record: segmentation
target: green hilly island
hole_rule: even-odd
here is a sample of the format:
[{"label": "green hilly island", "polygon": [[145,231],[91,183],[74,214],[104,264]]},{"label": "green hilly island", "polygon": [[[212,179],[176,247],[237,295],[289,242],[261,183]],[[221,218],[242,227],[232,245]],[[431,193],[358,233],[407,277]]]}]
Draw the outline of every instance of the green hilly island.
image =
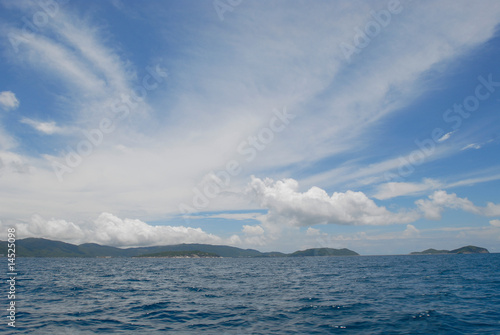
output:
[{"label": "green hilly island", "polygon": [[487,249],[475,246],[468,245],[470,246],[465,246],[457,249],[451,250],[443,250],[429,249],[419,252],[412,252],[411,255],[426,255],[447,254],[469,254],[486,253],[490,253]]},{"label": "green hilly island", "polygon": [[[357,252],[345,248],[341,249],[327,248],[312,248],[293,252],[288,254],[279,252],[263,252],[253,249],[244,249],[230,246],[202,244],[183,244],[145,247],[120,248],[90,243],[76,245],[64,242],[38,238],[28,238],[16,240],[16,257],[23,257],[139,257],[162,258],[204,258],[227,257],[233,258],[266,257],[318,257],[341,256],[360,256]],[[470,245],[453,250],[433,249],[409,253],[413,255],[461,254],[489,253],[488,249]],[[0,241],[0,254],[7,255],[7,241]]]},{"label": "green hilly island", "polygon": [[323,248],[312,248],[314,249],[309,249],[301,251],[297,251],[289,255],[291,257],[296,257],[317,256],[358,256],[359,254],[351,250],[345,248],[341,249]]},{"label": "green hilly island", "polygon": [[[244,249],[235,247],[219,245],[199,244],[184,244],[161,246],[126,248],[122,249],[117,247],[105,246],[93,243],[87,243],[79,245],[39,238],[28,238],[16,240],[16,257],[145,257],[158,258],[162,257],[173,258],[198,258],[221,257],[241,258],[246,257],[295,257],[318,256],[355,256],[359,254],[348,249],[317,248],[299,251],[289,254],[278,252],[262,252],[252,249]],[[7,254],[7,241],[0,241],[0,254]]]},{"label": "green hilly island", "polygon": [[135,257],[154,258],[219,258],[220,256],[214,253],[205,252],[194,250],[196,251],[166,251],[157,253],[145,254]]}]

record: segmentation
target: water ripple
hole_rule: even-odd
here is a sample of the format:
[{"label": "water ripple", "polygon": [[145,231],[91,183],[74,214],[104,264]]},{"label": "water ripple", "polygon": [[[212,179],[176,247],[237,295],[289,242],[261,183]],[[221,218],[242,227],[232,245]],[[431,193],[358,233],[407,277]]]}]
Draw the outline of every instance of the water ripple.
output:
[{"label": "water ripple", "polygon": [[21,269],[18,282],[16,334],[161,334],[165,333],[180,334],[385,334],[441,334],[500,333],[500,254],[483,255],[438,255],[426,257],[404,256],[376,257],[320,257],[296,259],[279,258],[237,259],[171,259],[167,260],[114,258],[110,259],[42,259],[20,258],[17,265]]}]

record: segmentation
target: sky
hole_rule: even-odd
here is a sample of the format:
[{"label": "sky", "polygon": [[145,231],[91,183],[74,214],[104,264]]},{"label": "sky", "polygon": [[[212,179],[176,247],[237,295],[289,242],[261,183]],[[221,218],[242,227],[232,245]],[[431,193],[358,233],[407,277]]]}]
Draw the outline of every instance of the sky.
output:
[{"label": "sky", "polygon": [[314,247],[348,248],[365,255],[402,254],[429,248],[450,249],[473,244],[500,253],[500,33],[500,2],[494,1],[299,1],[202,0],[152,1],[0,0],[0,226],[7,236],[7,228],[16,227],[17,238],[40,237],[78,244],[88,242],[123,247],[193,243],[221,244],[267,251],[289,252]]}]

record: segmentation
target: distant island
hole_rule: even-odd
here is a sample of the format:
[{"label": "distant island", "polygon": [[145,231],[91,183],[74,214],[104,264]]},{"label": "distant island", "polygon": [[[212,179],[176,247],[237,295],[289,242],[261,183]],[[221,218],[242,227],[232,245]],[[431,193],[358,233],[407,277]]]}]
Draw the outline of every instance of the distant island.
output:
[{"label": "distant island", "polygon": [[[244,249],[230,246],[203,244],[184,244],[144,247],[120,248],[92,243],[86,243],[78,245],[41,238],[25,238],[16,241],[16,257],[95,257],[100,258],[123,257],[160,258],[218,258],[222,257],[237,258],[242,258],[315,257],[360,256],[357,252],[345,248],[341,249],[327,248],[311,248],[290,253],[274,252],[263,252],[253,249]],[[445,250],[429,249],[419,252],[411,252],[410,255],[468,254],[489,253],[488,249],[470,245],[452,250]],[[7,255],[7,241],[0,241],[0,254]]]},{"label": "distant island", "polygon": [[469,254],[488,253],[490,252],[486,249],[481,247],[474,246],[468,245],[470,246],[465,246],[457,249],[451,250],[443,250],[429,249],[419,252],[411,252],[410,255],[427,255],[448,254]]},{"label": "distant island", "polygon": [[[42,238],[28,238],[16,240],[16,257],[96,257],[100,258],[123,257],[164,258],[211,258],[228,257],[232,258],[267,257],[292,257],[337,256],[358,256],[359,254],[349,249],[315,248],[299,251],[289,254],[278,252],[262,252],[252,249],[244,249],[235,247],[220,245],[198,244],[184,244],[160,246],[127,248],[120,248],[90,243],[76,245],[59,241],[55,241]],[[7,254],[7,241],[0,241],[0,254]]]},{"label": "distant island", "polygon": [[222,257],[214,253],[204,252],[196,250],[194,251],[166,251],[157,253],[145,254],[134,257],[149,258],[219,258]]},{"label": "distant island", "polygon": [[351,250],[345,248],[341,249],[323,248],[314,248],[312,249],[308,249],[301,251],[297,251],[293,253],[288,255],[290,257],[297,257],[318,256],[359,256],[359,254]]}]

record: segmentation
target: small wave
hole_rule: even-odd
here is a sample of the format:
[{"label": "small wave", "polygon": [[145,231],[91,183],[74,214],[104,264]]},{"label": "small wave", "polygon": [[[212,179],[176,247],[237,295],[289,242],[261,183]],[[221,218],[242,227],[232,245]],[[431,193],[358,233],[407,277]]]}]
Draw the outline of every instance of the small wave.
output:
[{"label": "small wave", "polygon": [[170,302],[158,302],[156,303],[146,304],[133,307],[130,310],[134,312],[147,311],[162,309],[161,310],[168,308],[170,304]]}]

